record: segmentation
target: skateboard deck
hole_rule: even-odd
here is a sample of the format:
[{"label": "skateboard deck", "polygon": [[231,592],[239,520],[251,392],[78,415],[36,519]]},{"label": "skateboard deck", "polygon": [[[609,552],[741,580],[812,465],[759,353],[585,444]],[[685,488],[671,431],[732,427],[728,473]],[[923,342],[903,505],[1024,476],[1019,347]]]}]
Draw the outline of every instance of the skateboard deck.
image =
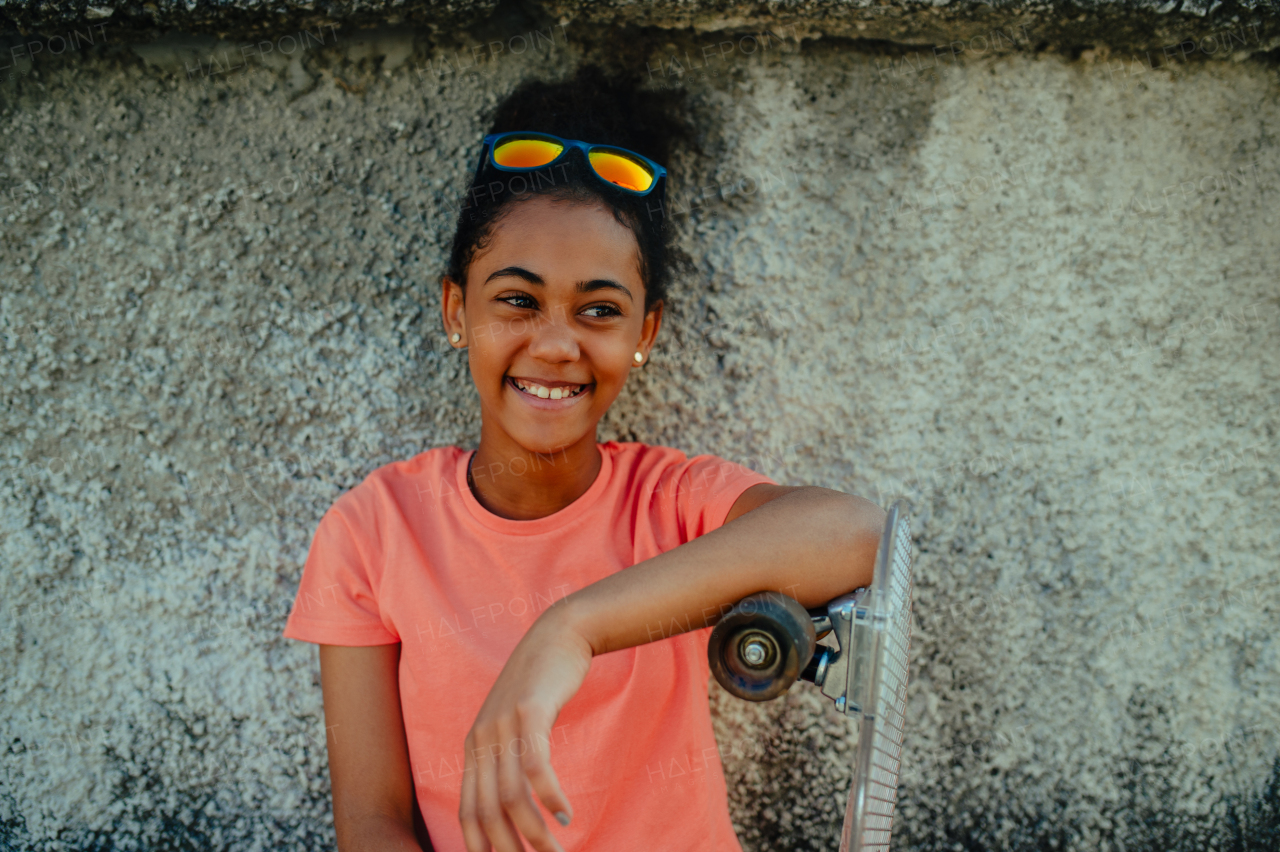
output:
[{"label": "skateboard deck", "polygon": [[842,829],[840,852],[887,852],[896,801],[904,728],[908,671],[912,583],[911,564],[911,540],[909,519],[898,503],[890,509],[875,566],[873,582],[862,599],[866,612],[856,620],[854,642],[854,671],[850,673],[849,695],[845,705],[845,714],[861,716],[859,746],[853,760],[852,782]]}]

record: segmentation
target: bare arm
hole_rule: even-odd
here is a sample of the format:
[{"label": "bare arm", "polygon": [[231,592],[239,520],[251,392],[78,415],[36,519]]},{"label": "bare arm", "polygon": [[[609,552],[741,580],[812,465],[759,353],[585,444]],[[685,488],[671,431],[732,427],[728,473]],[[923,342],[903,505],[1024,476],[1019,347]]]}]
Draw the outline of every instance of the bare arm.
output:
[{"label": "bare arm", "polygon": [[724,526],[670,551],[609,576],[563,599],[544,615],[565,618],[598,655],[712,625],[739,599],[756,592],[779,591],[812,608],[871,582],[876,551],[886,516],[878,506],[863,498],[813,486],[790,487],[761,484],[748,489],[736,500]]},{"label": "bare arm", "polygon": [[398,666],[401,647],[399,643],[364,647],[320,645],[320,663],[326,727],[332,731],[328,741],[336,836],[340,852],[428,852],[432,849],[416,805],[398,689]]}]

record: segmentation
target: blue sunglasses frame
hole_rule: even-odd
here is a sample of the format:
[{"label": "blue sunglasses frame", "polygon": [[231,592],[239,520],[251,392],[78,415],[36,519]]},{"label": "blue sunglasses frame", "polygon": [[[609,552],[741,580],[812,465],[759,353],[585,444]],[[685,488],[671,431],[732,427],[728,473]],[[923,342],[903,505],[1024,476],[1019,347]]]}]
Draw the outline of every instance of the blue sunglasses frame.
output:
[{"label": "blue sunglasses frame", "polygon": [[[593,151],[605,151],[617,153],[642,162],[653,170],[653,182],[648,189],[641,191],[629,189],[606,179],[591,167],[591,171],[602,183],[633,196],[642,197],[652,194],[668,174],[663,166],[640,154],[617,146],[589,143],[577,140],[569,140],[550,134],[538,132],[512,131],[486,135],[483,139],[483,147],[476,173],[478,177],[486,162],[496,170],[512,173],[521,173],[549,167],[561,161],[573,150],[580,150],[588,166],[591,166],[589,154]],[[493,155],[499,142],[508,138],[544,139],[563,146],[561,153],[553,160],[543,165],[532,167],[506,167],[497,163]]]}]

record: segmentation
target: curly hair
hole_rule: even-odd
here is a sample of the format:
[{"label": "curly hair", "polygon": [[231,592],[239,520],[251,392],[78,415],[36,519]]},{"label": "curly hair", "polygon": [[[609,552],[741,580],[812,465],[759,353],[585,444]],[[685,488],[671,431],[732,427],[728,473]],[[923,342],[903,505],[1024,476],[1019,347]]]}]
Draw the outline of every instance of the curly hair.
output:
[{"label": "curly hair", "polygon": [[[482,168],[473,178],[458,217],[446,275],[465,288],[467,270],[475,255],[488,244],[500,219],[515,204],[536,197],[548,197],[567,203],[602,205],[636,236],[647,312],[660,300],[665,300],[671,275],[669,258],[671,233],[660,189],[642,198],[620,191],[596,178],[583,158],[575,153],[553,167],[515,175]],[[489,133],[532,131],[630,149],[666,166],[676,140],[690,138],[689,128],[679,116],[680,91],[641,91],[633,82],[604,74],[596,65],[581,66],[574,76],[563,82],[530,81],[519,86],[497,107]]]}]

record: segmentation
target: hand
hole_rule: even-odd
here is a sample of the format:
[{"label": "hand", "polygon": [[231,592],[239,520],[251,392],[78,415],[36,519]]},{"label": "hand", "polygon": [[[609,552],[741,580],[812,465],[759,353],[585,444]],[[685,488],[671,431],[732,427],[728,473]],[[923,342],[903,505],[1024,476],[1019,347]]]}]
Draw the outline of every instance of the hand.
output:
[{"label": "hand", "polygon": [[519,835],[523,835],[538,852],[564,852],[539,811],[531,793],[566,826],[573,813],[551,766],[549,750],[554,723],[561,709],[583,684],[593,656],[592,646],[570,626],[561,603],[545,611],[519,642],[497,678],[465,739],[465,759],[459,815],[467,852],[525,852]]}]

